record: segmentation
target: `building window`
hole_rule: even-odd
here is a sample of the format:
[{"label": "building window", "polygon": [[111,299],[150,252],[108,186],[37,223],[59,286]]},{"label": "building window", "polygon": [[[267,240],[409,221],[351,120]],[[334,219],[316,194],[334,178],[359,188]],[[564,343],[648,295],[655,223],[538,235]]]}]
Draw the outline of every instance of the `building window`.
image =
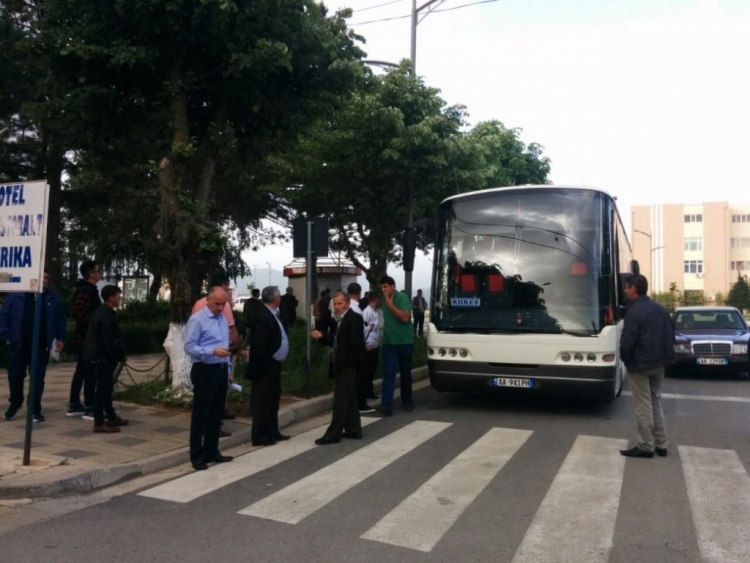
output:
[{"label": "building window", "polygon": [[702,251],[702,237],[686,237],[684,240],[684,251]]},{"label": "building window", "polygon": [[750,238],[746,237],[740,238],[730,238],[730,248],[750,248]]},{"label": "building window", "polygon": [[730,264],[730,270],[733,271],[743,271],[747,270],[750,265],[749,261],[731,261]]},{"label": "building window", "polygon": [[702,222],[703,220],[702,214],[685,214],[684,217],[684,222],[687,223],[698,222]]},{"label": "building window", "polygon": [[750,214],[735,214],[733,215],[732,216],[732,223],[750,223]]},{"label": "building window", "polygon": [[685,260],[684,263],[684,273],[699,274],[703,274],[703,260]]}]

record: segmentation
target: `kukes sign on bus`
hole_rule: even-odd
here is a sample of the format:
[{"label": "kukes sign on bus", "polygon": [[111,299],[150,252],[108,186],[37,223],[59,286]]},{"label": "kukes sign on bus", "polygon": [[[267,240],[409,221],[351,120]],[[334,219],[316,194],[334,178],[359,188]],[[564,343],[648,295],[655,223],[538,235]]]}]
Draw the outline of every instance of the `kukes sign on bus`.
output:
[{"label": "kukes sign on bus", "polygon": [[48,204],[48,187],[45,181],[0,184],[0,292],[40,292],[44,268],[45,239]]}]

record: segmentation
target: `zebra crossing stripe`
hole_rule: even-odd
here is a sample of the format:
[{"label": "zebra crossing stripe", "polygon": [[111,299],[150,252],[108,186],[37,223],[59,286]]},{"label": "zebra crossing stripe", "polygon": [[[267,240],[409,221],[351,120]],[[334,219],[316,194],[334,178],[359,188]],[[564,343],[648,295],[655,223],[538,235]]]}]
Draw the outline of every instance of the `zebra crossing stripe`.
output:
[{"label": "zebra crossing stripe", "polygon": [[[208,471],[198,471],[139,493],[140,496],[181,503],[186,503],[269,468],[315,448],[314,440],[321,435],[320,427],[292,437],[289,441],[256,450],[237,458],[230,463],[219,464],[211,467]],[[362,417],[361,422],[363,427],[382,419],[370,417]]]},{"label": "zebra crossing stripe", "polygon": [[431,421],[416,421],[330,465],[263,499],[240,511],[239,514],[248,515],[293,524],[297,523],[425,442],[452,425],[451,424]]},{"label": "zebra crossing stripe", "polygon": [[710,563],[745,563],[750,561],[750,537],[747,533],[747,526],[750,521],[750,478],[737,454],[734,450],[725,450],[683,446],[679,446],[679,450],[700,551],[704,560]]},{"label": "zebra crossing stripe", "polygon": [[366,539],[427,552],[431,551],[441,538],[531,435],[532,431],[501,428],[493,428],[454,459],[361,537]]},{"label": "zebra crossing stripe", "polygon": [[625,458],[616,451],[627,447],[627,440],[579,435],[552,483],[513,559],[513,563],[556,563],[560,562],[593,563],[607,563],[611,549],[624,472]]}]

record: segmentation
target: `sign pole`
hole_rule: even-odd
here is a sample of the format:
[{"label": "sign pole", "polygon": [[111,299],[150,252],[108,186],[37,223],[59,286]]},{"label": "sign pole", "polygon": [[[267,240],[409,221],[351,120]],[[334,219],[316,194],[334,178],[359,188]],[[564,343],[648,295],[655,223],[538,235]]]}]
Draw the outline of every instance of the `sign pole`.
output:
[{"label": "sign pole", "polygon": [[[42,310],[43,293],[41,291],[36,294],[34,318],[34,326],[32,342],[29,389],[28,389],[26,421],[23,460],[22,464],[26,466],[30,464],[30,455],[32,435],[33,417],[33,411],[35,403],[35,393],[38,382],[37,381],[39,362],[40,331]],[[40,290],[43,290],[43,284],[40,284]]]},{"label": "sign pole", "polygon": [[306,334],[306,372],[307,380],[306,384],[307,398],[311,397],[311,372],[312,368],[311,361],[311,338],[310,334],[312,323],[312,306],[315,296],[312,295],[313,265],[312,257],[313,253],[312,244],[312,232],[313,222],[308,220],[307,223],[307,232],[306,285],[307,302],[306,311],[306,321],[307,325]]}]

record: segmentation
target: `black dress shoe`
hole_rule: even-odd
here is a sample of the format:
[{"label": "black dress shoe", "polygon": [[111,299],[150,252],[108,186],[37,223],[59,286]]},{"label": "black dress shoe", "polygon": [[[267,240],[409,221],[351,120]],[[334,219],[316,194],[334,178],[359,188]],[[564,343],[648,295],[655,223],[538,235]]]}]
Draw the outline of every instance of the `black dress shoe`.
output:
[{"label": "black dress shoe", "polygon": [[651,452],[643,450],[636,446],[627,450],[620,450],[621,455],[628,457],[645,458],[653,458],[654,454]]},{"label": "black dress shoe", "polygon": [[225,456],[218,452],[217,452],[210,461],[212,461],[218,463],[223,463],[232,461],[234,459],[233,456]]},{"label": "black dress shoe", "polygon": [[360,431],[358,432],[347,432],[343,433],[343,437],[346,438],[350,439],[361,440],[362,438],[362,432]]},{"label": "black dress shoe", "polygon": [[668,452],[667,448],[660,448],[656,447],[655,450],[656,454],[661,457],[667,457],[668,453]]},{"label": "black dress shoe", "polygon": [[279,433],[278,432],[274,438],[277,441],[285,441],[290,439],[290,436]]},{"label": "black dress shoe", "polygon": [[201,463],[193,463],[192,466],[196,471],[208,470],[208,465],[204,462],[199,462]]},{"label": "black dress shoe", "polygon": [[324,435],[324,436],[316,440],[315,439],[315,444],[320,445],[328,445],[337,443],[341,443],[339,438],[334,438],[330,436],[326,435]]},{"label": "black dress shoe", "polygon": [[276,444],[277,440],[273,439],[269,439],[267,440],[262,440],[252,441],[252,445],[255,446],[271,446]]},{"label": "black dress shoe", "polygon": [[221,417],[222,420],[234,420],[237,416],[225,410],[222,414]]}]

